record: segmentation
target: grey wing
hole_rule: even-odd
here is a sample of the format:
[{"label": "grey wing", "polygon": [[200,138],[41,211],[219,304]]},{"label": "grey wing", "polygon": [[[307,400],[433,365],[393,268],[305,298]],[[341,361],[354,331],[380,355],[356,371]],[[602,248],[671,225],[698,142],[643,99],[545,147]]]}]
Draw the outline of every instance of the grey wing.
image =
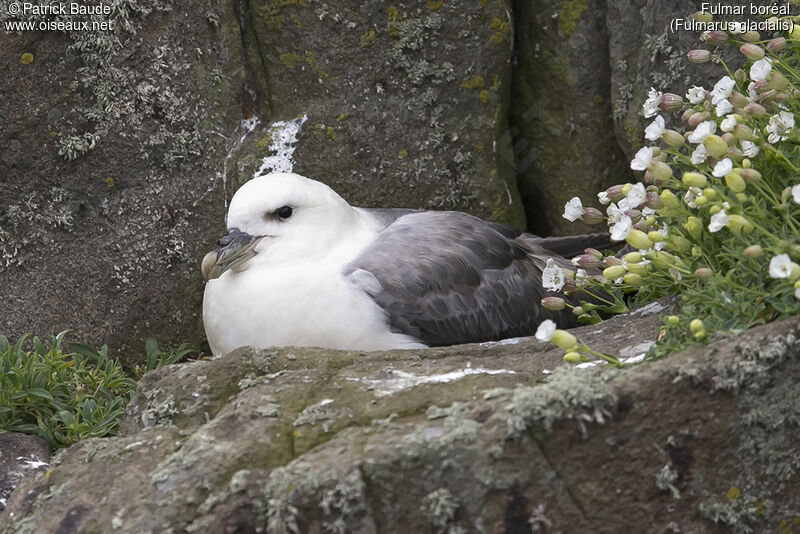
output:
[{"label": "grey wing", "polygon": [[532,334],[542,320],[549,318],[564,326],[574,324],[574,316],[568,311],[554,312],[543,309],[538,301],[548,294],[541,285],[541,272],[547,255],[534,254],[525,243],[514,238],[518,232],[459,212],[438,212],[424,211],[401,216],[383,230],[375,241],[344,269],[345,276],[360,277],[366,270],[381,285],[368,292],[385,312],[392,329],[415,337],[429,345],[444,345],[495,340]]}]

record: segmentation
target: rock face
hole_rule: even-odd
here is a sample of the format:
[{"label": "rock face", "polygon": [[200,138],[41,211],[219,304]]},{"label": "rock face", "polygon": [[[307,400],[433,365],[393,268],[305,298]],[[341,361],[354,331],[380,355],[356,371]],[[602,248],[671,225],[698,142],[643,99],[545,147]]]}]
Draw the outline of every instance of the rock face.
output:
[{"label": "rock face", "polygon": [[[1,532],[388,532],[738,532],[769,531],[794,520],[800,499],[799,421],[800,342],[796,333],[800,320],[792,319],[700,346],[658,362],[620,370],[600,366],[584,369],[559,367],[561,354],[533,340],[411,351],[360,353],[288,348],[264,351],[241,349],[219,359],[163,368],[145,375],[131,404],[118,437],[86,440],[58,455],[48,476],[24,481],[0,516]],[[575,331],[594,348],[632,356],[644,350],[661,323],[645,311]]]},{"label": "rock face", "polygon": [[35,473],[46,469],[51,455],[50,448],[44,440],[34,436],[13,432],[0,433],[0,510],[5,509],[9,495],[19,484],[25,478]]}]

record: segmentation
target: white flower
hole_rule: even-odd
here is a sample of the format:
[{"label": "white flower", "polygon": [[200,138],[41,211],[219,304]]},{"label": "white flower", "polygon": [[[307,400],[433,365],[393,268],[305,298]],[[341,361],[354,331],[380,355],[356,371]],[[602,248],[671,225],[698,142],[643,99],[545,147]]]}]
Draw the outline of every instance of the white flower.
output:
[{"label": "white flower", "polygon": [[599,202],[603,205],[605,205],[609,204],[610,200],[606,191],[602,191],[597,194]]},{"label": "white flower", "polygon": [[691,162],[696,165],[702,164],[706,161],[708,156],[706,148],[704,144],[698,144],[696,149],[692,153],[691,158]]},{"label": "white flower", "polygon": [[720,210],[720,211],[713,215],[712,216],[708,228],[709,232],[715,233],[727,226],[730,218],[724,210]]},{"label": "white flower", "polygon": [[656,210],[652,208],[646,206],[641,209],[643,219],[646,219],[652,216],[655,216],[656,212]]},{"label": "white flower", "polygon": [[634,158],[631,162],[630,167],[633,170],[641,171],[646,170],[650,163],[652,159],[653,155],[653,147],[643,147],[637,151]]},{"label": "white flower", "polygon": [[770,277],[778,279],[787,278],[790,276],[792,269],[792,263],[788,254],[780,254],[775,256],[770,260],[769,269],[769,273]]},{"label": "white flower", "polygon": [[697,187],[691,187],[684,193],[683,200],[690,208],[695,209],[697,208],[696,199],[703,196],[702,190]]},{"label": "white flower", "polygon": [[718,117],[722,117],[728,114],[733,110],[733,106],[727,99],[723,99],[717,103],[715,108],[715,112]]},{"label": "white flower", "polygon": [[767,77],[771,71],[772,67],[772,61],[768,58],[764,58],[754,62],[750,69],[750,78],[755,81],[764,81]]},{"label": "white flower", "polygon": [[646,193],[644,185],[640,182],[634,185],[626,195],[626,200],[628,201],[628,205],[632,208],[636,208],[643,203],[646,199]]},{"label": "white flower", "polygon": [[692,104],[699,104],[705,100],[706,95],[706,91],[704,88],[697,86],[693,86],[687,91],[686,97],[690,102]]},{"label": "white flower", "polygon": [[748,86],[748,95],[747,97],[749,102],[755,102],[759,96],[755,88],[755,82],[751,81]]},{"label": "white flower", "polygon": [[795,120],[793,114],[787,111],[781,111],[780,113],[770,117],[768,125],[765,130],[769,133],[768,140],[769,144],[788,139],[786,135],[795,125]]},{"label": "white flower", "polygon": [[754,143],[750,141],[746,140],[741,140],[740,142],[743,155],[751,158],[757,156],[760,150],[758,146]]},{"label": "white flower", "polygon": [[553,291],[560,291],[563,287],[565,283],[565,276],[564,272],[551,257],[547,261],[545,269],[542,272],[542,284],[544,288]]},{"label": "white flower", "polygon": [[578,197],[574,197],[565,204],[565,209],[562,217],[572,222],[573,222],[580,218],[583,212],[583,207],[581,201]]},{"label": "white flower", "polygon": [[655,141],[659,139],[665,128],[665,121],[662,116],[658,115],[655,119],[645,130],[645,138],[651,141]]},{"label": "white flower", "polygon": [[795,203],[800,204],[800,184],[792,187],[791,190],[792,197]]},{"label": "white flower", "polygon": [[623,210],[619,209],[616,204],[612,203],[607,209],[609,228],[611,235],[611,239],[614,241],[621,241],[625,239],[631,231],[633,224],[631,218],[625,214]]},{"label": "white flower", "polygon": [[716,163],[712,172],[712,175],[718,178],[723,177],[730,173],[733,169],[733,162],[728,158],[724,158]]},{"label": "white flower", "polygon": [[730,95],[735,85],[735,81],[729,76],[725,76],[717,82],[711,92],[712,100],[712,104],[714,105],[718,104],[721,100],[727,99]]},{"label": "white flower", "polygon": [[643,106],[643,114],[645,118],[652,117],[658,113],[658,106],[660,102],[662,97],[662,93],[657,91],[651,87],[648,95],[648,99],[644,102]]},{"label": "white flower", "polygon": [[720,126],[721,130],[725,132],[732,132],[735,127],[737,123],[736,117],[734,115],[730,115],[721,121]]},{"label": "white flower", "polygon": [[706,139],[710,135],[714,134],[716,131],[716,123],[710,120],[709,121],[705,121],[699,124],[695,129],[688,137],[688,141],[695,144],[700,143]]},{"label": "white flower", "polygon": [[556,329],[556,324],[552,320],[548,319],[540,323],[534,336],[539,340],[545,342],[549,342],[553,336]]}]

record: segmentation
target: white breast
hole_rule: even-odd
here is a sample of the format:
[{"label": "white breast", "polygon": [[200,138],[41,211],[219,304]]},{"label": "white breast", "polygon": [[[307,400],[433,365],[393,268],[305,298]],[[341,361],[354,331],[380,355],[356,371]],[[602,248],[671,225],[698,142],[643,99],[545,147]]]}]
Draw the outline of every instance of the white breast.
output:
[{"label": "white breast", "polygon": [[390,331],[383,311],[362,288],[342,276],[340,265],[304,262],[269,268],[250,268],[240,272],[229,271],[207,283],[204,296],[203,319],[206,333],[212,352],[218,356],[241,346],[252,346],[262,348],[273,346],[318,346],[338,349],[377,350],[400,348],[426,348],[424,344],[409,336]]}]

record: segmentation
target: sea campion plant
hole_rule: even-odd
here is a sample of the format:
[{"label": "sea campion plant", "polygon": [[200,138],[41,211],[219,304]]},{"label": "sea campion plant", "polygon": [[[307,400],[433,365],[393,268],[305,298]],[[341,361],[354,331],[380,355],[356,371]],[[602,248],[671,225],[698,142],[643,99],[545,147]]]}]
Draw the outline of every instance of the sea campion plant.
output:
[{"label": "sea campion plant", "polygon": [[[593,249],[573,259],[577,272],[561,274],[574,283],[547,288],[565,291],[585,291],[600,298],[601,305],[584,303],[572,310],[582,323],[599,321],[598,312],[618,312],[668,294],[681,295],[679,313],[665,317],[657,341],[647,354],[648,359],[663,357],[696,341],[705,341],[718,332],[741,329],[800,313],[800,139],[795,120],[800,108],[800,26],[791,34],[763,39],[753,31],[739,35],[717,31],[703,39],[711,50],[689,50],[687,59],[698,64],[714,60],[728,72],[710,88],[695,86],[688,88],[684,97],[651,89],[642,111],[652,121],[645,130],[646,145],[638,150],[629,167],[641,174],[641,182],[616,185],[598,194],[599,202],[607,207],[605,219],[613,241],[625,242],[632,251],[622,257],[604,256]],[[560,340],[553,325],[543,325],[536,337],[553,341],[568,351],[565,360],[580,361],[595,355],[617,365],[621,363],[614,356],[595,353],[575,339]],[[598,214],[575,197],[565,207],[564,217],[572,221],[596,219]],[[716,52],[721,46],[737,46],[746,60],[741,69],[731,72]],[[552,298],[541,303],[548,308],[564,307],[565,302]],[[588,275],[592,268],[603,275]]]}]

